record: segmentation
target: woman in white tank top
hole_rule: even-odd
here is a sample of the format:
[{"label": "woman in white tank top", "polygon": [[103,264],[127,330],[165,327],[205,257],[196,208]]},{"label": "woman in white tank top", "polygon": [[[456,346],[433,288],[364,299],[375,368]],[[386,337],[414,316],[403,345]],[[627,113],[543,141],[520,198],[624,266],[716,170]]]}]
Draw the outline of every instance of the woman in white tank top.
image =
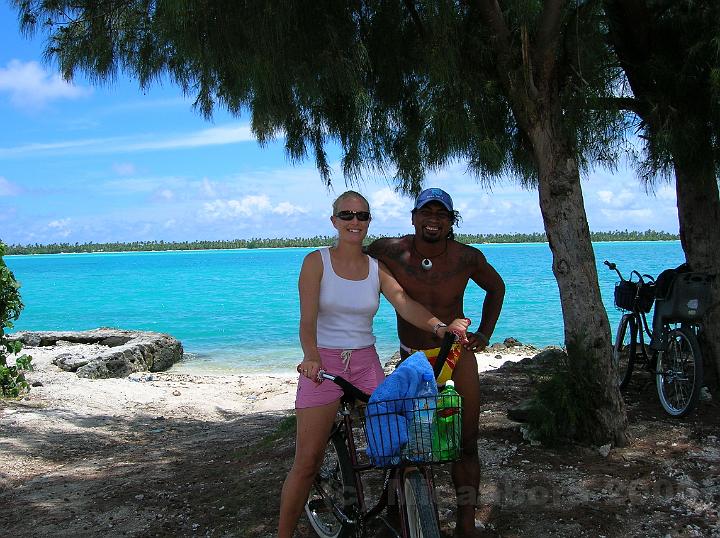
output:
[{"label": "woman in white tank top", "polygon": [[383,371],[374,346],[375,338],[372,332],[372,321],[379,305],[379,293],[383,294],[394,307],[398,314],[411,323],[442,338],[448,330],[464,336],[467,320],[457,319],[447,326],[407,295],[384,265],[363,253],[362,243],[367,234],[370,221],[370,211],[368,201],[357,192],[347,191],[334,200],[331,221],[338,233],[337,246],[312,252],[304,260],[299,279],[299,288],[301,312],[300,337],[304,358],[297,368],[300,374],[296,404],[297,430],[295,460],[282,488],[278,536],[291,538],[321,461],[342,393],[341,389],[332,383],[315,383],[320,369],[342,376],[369,394],[383,379]]}]

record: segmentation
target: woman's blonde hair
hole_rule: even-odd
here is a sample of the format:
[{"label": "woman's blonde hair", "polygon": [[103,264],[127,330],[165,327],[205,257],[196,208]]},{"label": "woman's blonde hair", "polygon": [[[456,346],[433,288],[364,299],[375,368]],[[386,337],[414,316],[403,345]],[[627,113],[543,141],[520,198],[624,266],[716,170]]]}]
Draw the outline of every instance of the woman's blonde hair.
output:
[{"label": "woman's blonde hair", "polygon": [[341,201],[348,198],[355,198],[360,200],[364,202],[370,212],[370,207],[369,203],[365,197],[361,194],[355,191],[349,190],[339,195],[335,200],[332,205],[333,209],[333,215],[336,215],[338,210],[338,206]]}]

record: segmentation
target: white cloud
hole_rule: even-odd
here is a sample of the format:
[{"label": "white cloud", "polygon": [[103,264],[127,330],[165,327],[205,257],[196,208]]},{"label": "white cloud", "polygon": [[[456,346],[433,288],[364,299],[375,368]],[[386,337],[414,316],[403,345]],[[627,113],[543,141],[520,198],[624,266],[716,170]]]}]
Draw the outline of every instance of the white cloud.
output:
[{"label": "white cloud", "polygon": [[220,220],[233,219],[240,216],[248,217],[268,209],[270,206],[269,198],[264,195],[260,196],[249,196],[239,200],[229,199],[231,200],[216,200],[204,203],[202,215],[211,220]]},{"label": "white cloud", "polygon": [[0,157],[5,157],[7,158],[40,155],[44,154],[55,155],[60,155],[77,154],[83,152],[90,152],[103,148],[107,149],[113,141],[119,139],[108,138],[100,139],[82,139],[45,143],[32,143],[19,146],[0,148]]},{"label": "white cloud", "polygon": [[283,215],[288,216],[296,214],[304,214],[307,212],[303,208],[294,205],[289,202],[281,202],[271,210],[274,213]]},{"label": "white cloud", "polygon": [[175,195],[173,191],[169,189],[162,189],[157,193],[157,197],[161,200],[166,201],[172,201],[175,197]]},{"label": "white cloud", "polygon": [[64,228],[68,226],[70,222],[71,218],[67,218],[63,219],[60,219],[54,220],[48,223],[48,227],[51,228]]},{"label": "white cloud", "polygon": [[106,181],[96,185],[104,194],[114,194],[129,195],[141,193],[150,193],[157,192],[163,189],[166,185],[175,183],[175,178],[164,178],[160,177],[154,178],[153,177],[147,178],[135,178],[119,179]]},{"label": "white cloud", "polygon": [[653,217],[653,212],[650,208],[628,209],[613,209],[607,208],[601,210],[602,214],[618,222],[628,222],[628,221],[639,224],[647,221]]},{"label": "white cloud", "polygon": [[656,189],[655,194],[658,199],[675,204],[677,199],[676,195],[676,191],[674,187],[668,185],[664,185]]},{"label": "white cloud", "polygon": [[393,219],[409,218],[409,214],[412,207],[412,203],[409,198],[403,197],[389,187],[386,187],[372,193],[369,197],[371,211],[375,220],[385,221]]},{"label": "white cloud", "polygon": [[604,204],[616,208],[630,208],[637,205],[639,194],[626,189],[622,189],[618,191],[602,190],[597,192],[598,199]]},{"label": "white cloud", "polygon": [[72,229],[70,228],[71,218],[64,218],[62,219],[57,219],[49,222],[47,226],[57,237],[66,238],[72,233]]},{"label": "white cloud", "polygon": [[88,95],[93,91],[89,88],[77,86],[62,79],[59,74],[46,72],[36,61],[24,62],[17,60],[11,60],[5,68],[0,68],[0,91],[8,92],[12,103],[17,106],[42,106],[50,101],[58,99],[77,99]]},{"label": "white cloud", "polygon": [[233,220],[239,218],[249,218],[253,219],[260,218],[269,214],[279,214],[287,216],[302,214],[306,213],[305,209],[285,201],[273,205],[268,196],[264,195],[252,195],[246,196],[238,200],[234,199],[223,200],[219,199],[204,203],[200,214],[198,215],[201,220]]},{"label": "white cloud", "polygon": [[116,174],[123,176],[127,176],[132,175],[136,173],[136,168],[134,164],[126,162],[120,163],[113,163],[113,169]]},{"label": "white cloud", "polygon": [[135,143],[124,143],[117,146],[116,151],[136,151],[168,149],[190,148],[229,144],[256,140],[249,126],[245,125],[216,127],[166,138],[151,138]]},{"label": "white cloud", "polygon": [[0,147],[0,156],[5,158],[39,155],[105,154],[120,153],[128,153],[157,150],[171,150],[231,144],[256,140],[252,134],[249,125],[229,125],[227,126],[210,128],[188,133],[159,135],[154,134],[88,139],[82,139],[45,143],[34,143],[11,147]]},{"label": "white cloud", "polygon": [[201,192],[205,197],[212,198],[217,196],[217,191],[214,183],[210,181],[206,176],[202,180],[201,186],[200,188]]},{"label": "white cloud", "polygon": [[0,196],[15,196],[20,194],[21,190],[17,185],[9,181],[5,177],[0,176]]},{"label": "white cloud", "polygon": [[677,232],[677,215],[674,186],[666,183],[657,185],[652,193],[647,191],[643,182],[639,181],[632,170],[625,169],[613,174],[605,172],[591,174],[588,181],[583,186],[586,209],[591,230],[597,231],[625,229],[641,230],[652,229]]}]

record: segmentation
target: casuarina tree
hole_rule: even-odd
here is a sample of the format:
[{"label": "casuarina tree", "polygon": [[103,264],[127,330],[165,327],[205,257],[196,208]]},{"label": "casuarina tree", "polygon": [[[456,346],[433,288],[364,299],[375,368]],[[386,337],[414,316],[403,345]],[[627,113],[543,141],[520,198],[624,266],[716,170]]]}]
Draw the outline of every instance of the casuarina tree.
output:
[{"label": "casuarina tree", "polygon": [[[720,164],[720,3],[712,0],[605,0],[610,38],[632,89],[633,99],[626,102],[629,107],[640,118],[644,153],[641,163],[641,175],[651,183],[661,177],[675,177],[680,235],[687,261],[693,270],[720,275],[720,227],[715,224],[720,221],[720,197],[718,189],[718,172]],[[705,315],[703,339],[705,356],[712,359],[717,390],[720,370],[720,307],[714,306]],[[720,304],[720,277],[713,281],[713,303]]]},{"label": "casuarina tree", "polygon": [[590,416],[587,441],[625,443],[625,411],[612,373],[609,323],[601,298],[580,183],[580,173],[595,163],[611,163],[625,127],[623,115],[595,104],[614,95],[618,75],[603,36],[599,1],[569,2],[560,0],[456,1],[319,0],[311,2],[268,0],[153,0],[15,0],[24,31],[44,30],[49,36],[47,52],[68,80],[79,70],[100,81],[111,80],[120,71],[137,78],[144,87],[160,77],[168,77],[196,98],[196,107],[208,117],[218,105],[238,114],[250,111],[253,131],[261,143],[282,134],[289,157],[299,160],[312,155],[325,184],[332,180],[326,149],[330,140],[341,145],[343,177],[352,183],[368,173],[392,173],[399,190],[417,193],[427,172],[461,159],[485,183],[508,175],[536,188],[560,293],[566,338],[595,364]]}]

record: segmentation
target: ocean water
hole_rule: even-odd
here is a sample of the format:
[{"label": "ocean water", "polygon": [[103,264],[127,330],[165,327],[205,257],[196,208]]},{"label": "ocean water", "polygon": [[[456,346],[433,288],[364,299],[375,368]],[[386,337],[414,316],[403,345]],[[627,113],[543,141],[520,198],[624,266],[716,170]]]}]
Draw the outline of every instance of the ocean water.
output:
[{"label": "ocean water", "polygon": [[[181,339],[187,357],[173,369],[217,373],[290,372],[302,357],[298,336],[299,307],[297,280],[303,257],[313,249],[260,249],[256,250],[229,250],[13,256],[4,259],[22,285],[21,292],[25,307],[14,330],[85,330],[103,326],[164,332]],[[506,281],[507,291],[504,307],[492,341],[501,341],[509,336],[536,346],[563,345],[563,325],[557,285],[551,270],[551,254],[547,244],[527,244],[477,245]],[[613,329],[621,316],[612,304],[616,276],[601,263],[606,259],[616,262],[626,276],[632,268],[653,275],[682,263],[684,256],[679,242],[619,242],[594,244],[601,290]],[[397,348],[394,311],[384,298],[373,326],[381,359],[389,357]],[[480,319],[483,292],[471,282],[465,296],[465,312],[476,328]]]}]

